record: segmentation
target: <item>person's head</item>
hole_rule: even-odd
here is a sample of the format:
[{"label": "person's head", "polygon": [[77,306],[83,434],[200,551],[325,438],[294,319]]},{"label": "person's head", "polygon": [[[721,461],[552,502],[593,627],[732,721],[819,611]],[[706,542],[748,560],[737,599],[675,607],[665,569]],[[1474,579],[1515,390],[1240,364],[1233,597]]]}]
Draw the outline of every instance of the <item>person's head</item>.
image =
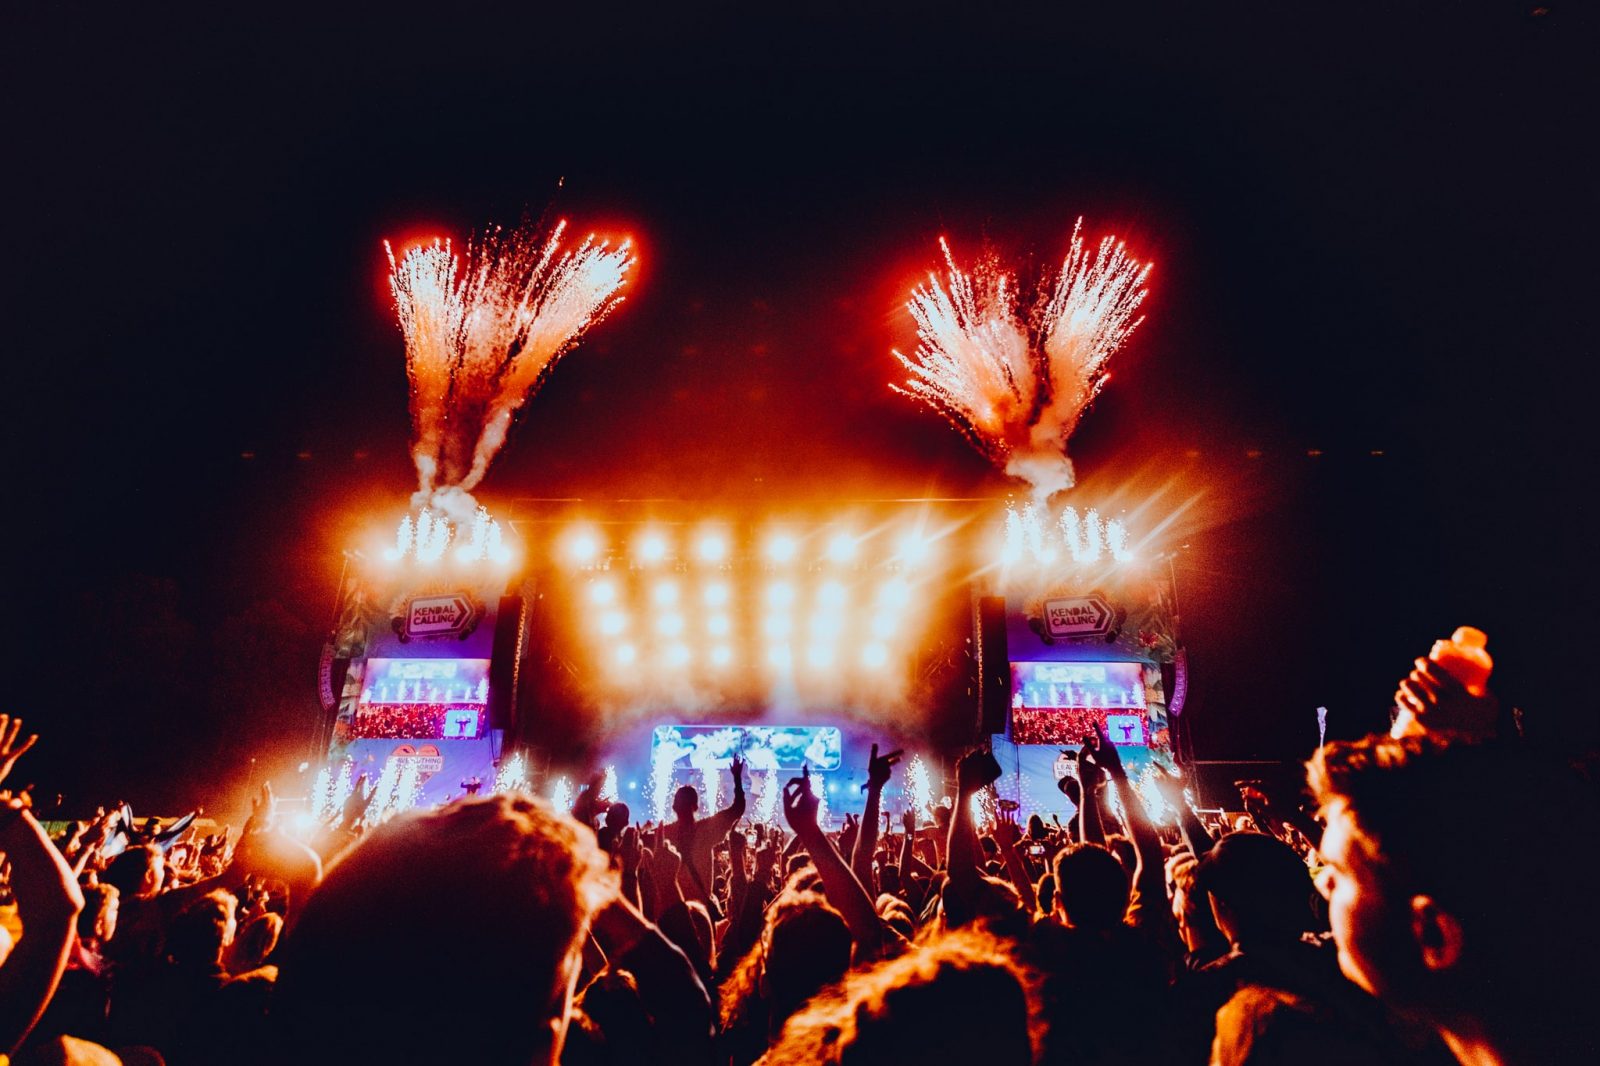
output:
[{"label": "person's head", "polygon": [[1119,861],[1131,879],[1138,862],[1137,852],[1131,839],[1121,834],[1110,834],[1105,839],[1105,845]]},{"label": "person's head", "polygon": [[[358,1061],[469,1061],[486,1064],[554,1062],[559,1056],[584,941],[592,915],[615,896],[616,887],[591,832],[539,800],[521,794],[463,799],[441,810],[409,812],[376,829],[334,864],[304,909],[279,952],[281,972],[273,1008],[274,1026],[297,1061],[323,1063]],[[462,1026],[459,999],[447,994],[417,994],[416,967],[421,966],[470,992],[475,1022]]]},{"label": "person's head", "polygon": [[981,923],[995,931],[1021,935],[1025,934],[1028,916],[1024,910],[1020,895],[1010,883],[993,876],[981,876],[965,884],[947,881],[941,891],[941,906],[944,928],[948,930],[965,927],[972,923]]},{"label": "person's head", "polygon": [[1130,886],[1128,875],[1120,862],[1107,848],[1094,843],[1081,843],[1065,848],[1056,857],[1054,869],[1056,887],[1055,910],[1068,926],[1093,930],[1109,929],[1121,924],[1129,902]]},{"label": "person's head", "polygon": [[879,869],[879,885],[882,892],[892,895],[898,895],[902,889],[899,866],[894,863],[883,863]]},{"label": "person's head", "polygon": [[181,967],[205,968],[219,964],[223,951],[232,943],[236,932],[237,899],[230,893],[218,889],[188,904],[173,920],[166,933],[165,952],[173,963]]},{"label": "person's head", "polygon": [[1256,832],[1225,835],[1200,862],[1194,887],[1208,896],[1216,926],[1235,948],[1294,941],[1313,924],[1309,901],[1314,888],[1308,870],[1292,848],[1272,836]]},{"label": "person's head", "polygon": [[1428,1017],[1449,1035],[1453,1026],[1488,1025],[1518,1032],[1523,1041],[1547,1041],[1572,1032],[1587,986],[1571,979],[1572,968],[1590,964],[1599,948],[1592,911],[1593,857],[1574,834],[1591,831],[1599,815],[1594,794],[1565,767],[1518,749],[1450,741],[1434,735],[1374,736],[1359,741],[1328,743],[1308,763],[1309,783],[1327,824],[1319,849],[1325,865],[1318,877],[1344,974],[1392,1006]]},{"label": "person's head", "polygon": [[1017,967],[1005,942],[977,929],[947,934],[864,971],[852,972],[838,987],[819,996],[789,1020],[765,1062],[777,1066],[817,1063],[860,1064],[887,1062],[980,1062],[997,1066],[1027,1066],[1034,1058],[1035,1011],[1027,976]]},{"label": "person's head", "polygon": [[159,849],[152,845],[131,846],[112,859],[102,875],[103,880],[117,888],[123,897],[148,898],[155,896],[160,890],[164,875],[164,857]]},{"label": "person's head", "polygon": [[96,883],[82,888],[85,904],[77,919],[77,932],[81,940],[96,944],[103,944],[111,940],[115,933],[118,918],[120,893],[117,888],[107,883]]},{"label": "person's head", "polygon": [[825,987],[840,979],[850,967],[853,940],[843,918],[819,892],[785,892],[770,908],[759,949],[764,953],[760,985],[768,1004],[770,1025],[773,1031],[805,1001]]},{"label": "person's head", "polygon": [[1197,883],[1198,863],[1190,852],[1182,851],[1169,858],[1165,866],[1171,909],[1180,937],[1189,953],[1206,961],[1220,957],[1229,951],[1227,940],[1217,928],[1208,897]]},{"label": "person's head", "polygon": [[231,969],[237,973],[261,967],[277,946],[284,924],[283,918],[278,913],[266,912],[251,918],[241,929],[235,943],[231,961]]},{"label": "person's head", "polygon": [[608,808],[605,815],[605,825],[612,830],[618,832],[629,824],[631,813],[627,805],[621,802],[614,802]]},{"label": "person's head", "polygon": [[672,806],[674,812],[680,820],[688,820],[694,817],[699,807],[699,793],[693,786],[685,785],[678,788],[675,793]]}]

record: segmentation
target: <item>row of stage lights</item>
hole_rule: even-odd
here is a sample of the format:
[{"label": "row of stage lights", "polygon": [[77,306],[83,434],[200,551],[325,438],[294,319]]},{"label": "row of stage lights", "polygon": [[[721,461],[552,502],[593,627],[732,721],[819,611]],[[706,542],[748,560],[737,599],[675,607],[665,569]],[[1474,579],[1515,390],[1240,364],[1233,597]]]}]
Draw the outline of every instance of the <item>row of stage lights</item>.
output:
[{"label": "row of stage lights", "polygon": [[[658,666],[678,672],[699,666],[716,673],[756,664],[777,675],[791,674],[798,667],[821,673],[855,669],[881,673],[890,665],[892,644],[905,630],[913,590],[906,580],[897,576],[884,581],[852,612],[850,587],[834,577],[817,584],[802,625],[796,624],[801,595],[795,581],[781,578],[766,582],[753,604],[736,604],[733,585],[716,576],[696,583],[662,576],[633,598],[644,602],[629,611],[626,583],[615,575],[599,574],[583,584],[584,605],[603,656],[618,668],[645,665],[642,647],[653,650]],[[739,622],[741,614],[754,616],[748,624]]]},{"label": "row of stage lights", "polygon": [[[704,529],[683,545],[676,545],[663,529],[643,529],[622,546],[623,552],[616,557],[600,532],[592,527],[576,527],[565,536],[560,556],[567,564],[585,569],[609,568],[616,558],[637,569],[691,564],[709,568],[729,567],[740,560],[733,537],[723,529]],[[782,530],[769,533],[758,546],[754,560],[775,567],[831,565],[845,567],[862,565],[866,538],[849,530],[835,530],[827,534],[819,548],[808,539]],[[893,554],[881,562],[894,569],[925,566],[934,560],[937,548],[936,539],[914,530],[903,533],[895,542]]]}]

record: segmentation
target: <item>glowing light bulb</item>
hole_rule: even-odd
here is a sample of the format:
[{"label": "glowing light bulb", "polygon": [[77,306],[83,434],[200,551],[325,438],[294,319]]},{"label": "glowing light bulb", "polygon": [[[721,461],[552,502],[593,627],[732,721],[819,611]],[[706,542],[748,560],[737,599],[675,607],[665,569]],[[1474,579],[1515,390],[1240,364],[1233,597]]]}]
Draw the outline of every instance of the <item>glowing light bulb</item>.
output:
[{"label": "glowing light bulb", "polygon": [[845,532],[838,532],[830,539],[827,550],[827,555],[830,560],[837,563],[847,562],[855,556],[857,548],[857,540],[852,534]]},{"label": "glowing light bulb", "polygon": [[704,601],[707,606],[716,607],[724,606],[729,602],[730,594],[727,584],[718,582],[706,586],[703,592]]},{"label": "glowing light bulb", "polygon": [[574,535],[569,543],[569,556],[572,561],[580,565],[586,565],[595,561],[599,553],[599,542],[597,537],[590,533],[585,532]]},{"label": "glowing light bulb", "polygon": [[807,652],[807,662],[813,669],[822,670],[831,667],[834,661],[834,654],[832,649],[824,645],[812,645]]},{"label": "glowing light bulb", "polygon": [[644,536],[640,539],[637,549],[637,556],[640,562],[647,564],[656,564],[665,560],[668,552],[668,546],[665,537],[659,534],[651,533]]},{"label": "glowing light bulb", "polygon": [[789,648],[784,645],[772,645],[767,650],[767,662],[772,666],[781,670],[789,668],[791,664],[791,654]]},{"label": "glowing light bulb", "polygon": [[919,565],[926,562],[931,558],[933,549],[932,542],[926,539],[917,532],[913,531],[903,535],[898,546],[898,552],[901,562],[908,566]]},{"label": "glowing light bulb", "polygon": [[590,597],[592,602],[598,605],[608,605],[614,602],[616,598],[616,587],[614,582],[610,580],[599,580],[590,585]]},{"label": "glowing light bulb", "polygon": [[619,665],[630,665],[637,659],[637,650],[632,644],[620,644],[615,650],[615,656],[616,660]]},{"label": "glowing light bulb", "polygon": [[795,590],[793,585],[787,582],[774,582],[767,588],[767,600],[769,605],[775,608],[784,608],[790,606],[795,600]]},{"label": "glowing light bulb", "polygon": [[871,632],[876,638],[884,639],[892,636],[896,628],[896,620],[891,614],[879,614],[874,617],[871,624]]},{"label": "glowing light bulb", "polygon": [[610,636],[618,636],[627,629],[628,619],[626,614],[620,611],[608,611],[600,617],[600,629],[603,635]]},{"label": "glowing light bulb", "polygon": [[731,622],[727,615],[718,614],[710,616],[707,620],[707,630],[711,635],[720,637],[727,636],[731,631]]},{"label": "glowing light bulb", "polygon": [[654,601],[657,605],[666,606],[674,603],[678,600],[679,590],[677,584],[671,581],[662,581],[655,586],[652,593]]},{"label": "glowing light bulb", "polygon": [[709,563],[719,562],[726,558],[728,551],[728,542],[721,534],[706,534],[701,537],[697,546],[697,553],[701,561]]},{"label": "glowing light bulb", "polygon": [[842,608],[846,603],[848,595],[847,590],[843,583],[837,580],[830,580],[823,583],[818,590],[818,602],[820,606],[832,609]]},{"label": "glowing light bulb", "polygon": [[732,649],[726,645],[717,645],[712,650],[710,656],[711,663],[717,667],[725,667],[731,664],[733,657]]},{"label": "glowing light bulb", "polygon": [[770,615],[763,621],[763,630],[768,637],[775,639],[781,639],[788,636],[792,630],[791,620],[786,615]]},{"label": "glowing light bulb", "polygon": [[792,561],[796,556],[798,549],[798,543],[791,535],[779,533],[774,535],[768,540],[766,549],[768,557],[771,561],[778,563],[784,563]]},{"label": "glowing light bulb", "polygon": [[895,609],[905,606],[910,600],[910,587],[905,581],[897,579],[885,583],[879,590],[878,595],[879,604],[884,608]]},{"label": "glowing light bulb", "polygon": [[669,613],[661,616],[657,621],[657,629],[664,636],[676,636],[684,630],[684,620],[681,614]]},{"label": "glowing light bulb", "polygon": [[862,661],[865,666],[874,669],[880,669],[888,663],[888,650],[883,644],[875,643],[866,646],[862,653]]},{"label": "glowing light bulb", "polygon": [[691,655],[690,650],[686,645],[679,643],[668,648],[666,658],[668,665],[674,667],[683,667],[688,665]]}]

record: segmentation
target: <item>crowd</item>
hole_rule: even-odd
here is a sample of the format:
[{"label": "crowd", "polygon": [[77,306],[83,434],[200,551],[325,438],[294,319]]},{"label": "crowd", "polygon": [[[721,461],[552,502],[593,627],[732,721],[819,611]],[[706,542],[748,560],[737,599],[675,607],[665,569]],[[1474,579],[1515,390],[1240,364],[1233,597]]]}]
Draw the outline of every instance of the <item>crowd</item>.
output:
[{"label": "crowd", "polygon": [[[51,841],[20,794],[4,793],[0,835],[22,932],[0,967],[0,1046],[19,1063],[451,1063],[496,1064],[750,1063],[1229,1064],[1592,1062],[1599,1044],[1587,1026],[1598,940],[1592,908],[1597,796],[1582,771],[1513,737],[1471,739],[1442,728],[1472,696],[1438,667],[1421,660],[1399,695],[1416,728],[1322,747],[1308,763],[1305,801],[1251,792],[1245,824],[1208,828],[1167,780],[1177,825],[1151,823],[1104,732],[1088,734],[1078,760],[1079,814],[1066,826],[1004,812],[980,832],[969,801],[1001,772],[982,749],[958,761],[954,799],[931,825],[881,806],[900,753],[870,753],[864,813],[827,832],[806,773],[782,788],[782,824],[751,824],[737,759],[730,807],[702,813],[695,789],[679,789],[668,823],[636,825],[624,804],[601,802],[596,780],[566,815],[526,795],[475,796],[364,827],[359,801],[305,843],[279,829],[266,791],[237,838],[161,835],[115,810]],[[0,783],[27,746],[18,723],[0,716]]]}]

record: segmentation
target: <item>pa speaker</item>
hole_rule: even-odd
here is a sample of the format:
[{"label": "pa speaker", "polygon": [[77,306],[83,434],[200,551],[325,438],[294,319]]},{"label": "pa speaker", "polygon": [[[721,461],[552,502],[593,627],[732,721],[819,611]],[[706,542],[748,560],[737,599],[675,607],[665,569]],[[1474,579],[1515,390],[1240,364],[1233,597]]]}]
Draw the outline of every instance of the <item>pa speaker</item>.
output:
[{"label": "pa speaker", "polygon": [[975,626],[979,689],[979,709],[980,731],[982,735],[1006,733],[1011,696],[1010,689],[1010,670],[1006,633],[1006,602],[1004,597],[981,597],[977,600]]},{"label": "pa speaker", "polygon": [[497,610],[491,663],[488,707],[490,728],[508,730],[514,726],[516,715],[516,694],[519,681],[525,629],[524,601],[520,595],[501,596]]}]

